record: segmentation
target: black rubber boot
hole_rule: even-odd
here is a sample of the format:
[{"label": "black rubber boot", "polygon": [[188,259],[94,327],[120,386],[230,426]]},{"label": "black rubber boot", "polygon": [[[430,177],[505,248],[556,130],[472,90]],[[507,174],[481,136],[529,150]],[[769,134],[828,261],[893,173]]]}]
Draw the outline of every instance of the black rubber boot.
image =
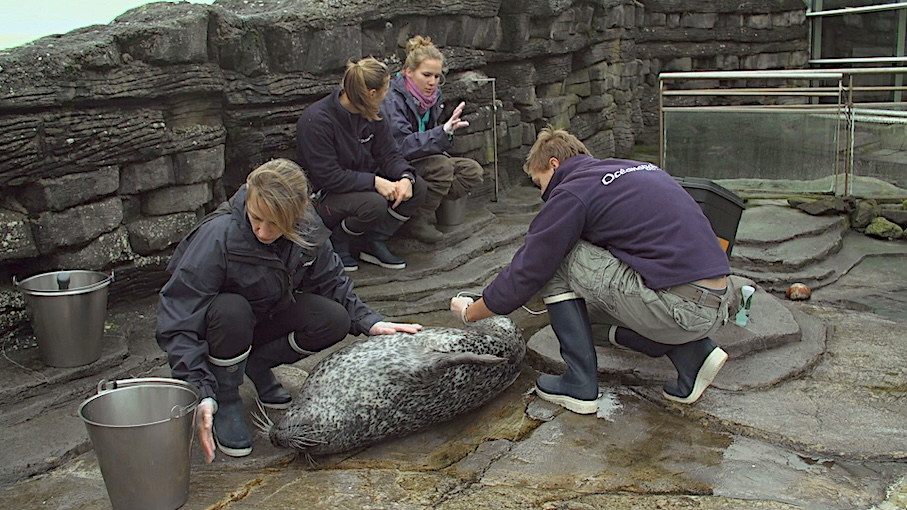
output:
[{"label": "black rubber boot", "polygon": [[668,351],[667,355],[674,365],[678,373],[678,381],[666,383],[663,389],[663,395],[666,399],[685,404],[689,404],[698,400],[706,389],[712,382],[728,358],[727,353],[715,344],[708,336],[696,341],[674,347]]},{"label": "black rubber boot", "polygon": [[254,347],[247,361],[245,373],[255,385],[259,400],[264,407],[275,409],[287,409],[292,399],[291,394],[282,386],[273,373],[272,369],[280,365],[294,363],[313,353],[307,351],[299,352],[292,347],[289,337],[282,337],[276,340],[260,346]]},{"label": "black rubber boot", "polygon": [[358,263],[351,253],[350,242],[353,236],[346,232],[343,227],[343,222],[334,228],[330,237],[334,250],[340,257],[346,272],[352,272],[358,270]]},{"label": "black rubber boot", "polygon": [[245,411],[239,391],[239,387],[243,381],[246,359],[230,365],[223,364],[229,361],[210,358],[210,369],[218,383],[218,387],[216,391],[217,411],[214,416],[213,426],[215,440],[219,449],[227,455],[234,457],[243,457],[249,455],[252,451],[252,443],[250,434],[245,422]]},{"label": "black rubber boot", "polygon": [[425,243],[436,243],[444,239],[444,233],[435,228],[434,224],[431,220],[435,218],[435,214],[441,203],[443,196],[439,193],[430,189],[429,188],[424,201],[417,211],[405,224],[401,230],[401,233]]},{"label": "black rubber boot", "polygon": [[401,234],[405,235],[425,243],[432,244],[443,240],[444,234],[428,222],[428,216],[414,216],[407,221],[403,229],[401,229]]},{"label": "black rubber boot", "polygon": [[407,220],[400,220],[393,216],[389,213],[382,218],[372,229],[364,234],[364,244],[360,256],[360,260],[389,269],[404,269],[406,266],[405,260],[392,253],[387,247],[386,243],[391,237],[403,224]]},{"label": "black rubber boot", "polygon": [[618,347],[622,347],[657,358],[666,355],[670,350],[676,346],[658,343],[645,337],[634,331],[627,328],[612,325],[609,330],[609,341],[614,345]]},{"label": "black rubber boot", "polygon": [[538,376],[535,389],[541,398],[564,407],[578,414],[591,414],[597,411],[598,401],[597,359],[585,302],[581,299],[572,299],[547,305],[550,324],[559,341],[561,355],[567,366],[566,372],[559,376],[545,374]]}]

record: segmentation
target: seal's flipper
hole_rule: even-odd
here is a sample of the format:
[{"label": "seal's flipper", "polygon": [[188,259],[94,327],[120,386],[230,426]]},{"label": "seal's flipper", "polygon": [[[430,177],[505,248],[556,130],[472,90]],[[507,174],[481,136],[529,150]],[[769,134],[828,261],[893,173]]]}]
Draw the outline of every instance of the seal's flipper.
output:
[{"label": "seal's flipper", "polygon": [[436,354],[437,358],[431,365],[431,370],[439,371],[453,366],[462,364],[485,365],[494,365],[507,362],[508,359],[486,354],[478,354],[471,352],[440,352],[436,351],[431,354]]},{"label": "seal's flipper", "polygon": [[424,353],[424,363],[420,363],[410,367],[398,366],[395,371],[397,376],[410,381],[415,384],[427,386],[435,383],[445,370],[460,365],[482,365],[486,366],[502,364],[508,362],[508,359],[492,355],[460,351],[446,352],[430,350]]}]

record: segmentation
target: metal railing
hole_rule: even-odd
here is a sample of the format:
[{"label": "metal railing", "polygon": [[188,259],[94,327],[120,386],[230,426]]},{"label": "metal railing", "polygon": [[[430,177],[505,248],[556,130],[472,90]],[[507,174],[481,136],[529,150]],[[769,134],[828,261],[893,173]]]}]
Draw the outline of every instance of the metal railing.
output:
[{"label": "metal railing", "polygon": [[866,196],[907,196],[907,103],[895,100],[907,87],[875,81],[867,77],[882,75],[885,79],[904,76],[907,67],[723,72],[719,71],[667,73],[660,74],[659,93],[660,122],[659,151],[661,167],[675,175],[711,178],[736,191],[780,193],[817,193]]}]

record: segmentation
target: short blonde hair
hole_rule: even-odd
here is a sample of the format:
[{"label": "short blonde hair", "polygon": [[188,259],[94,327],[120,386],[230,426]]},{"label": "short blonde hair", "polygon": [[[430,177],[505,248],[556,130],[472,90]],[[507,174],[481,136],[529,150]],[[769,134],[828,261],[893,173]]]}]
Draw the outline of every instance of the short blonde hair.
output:
[{"label": "short blonde hair", "polygon": [[431,38],[426,36],[417,35],[408,40],[406,47],[407,54],[404,63],[404,68],[414,71],[427,59],[436,59],[440,61],[443,69],[444,65],[444,59],[443,55],[437,47],[433,45]]},{"label": "short blonde hair", "polygon": [[289,159],[279,158],[267,162],[254,169],[248,176],[246,182],[247,187],[246,206],[251,202],[260,208],[262,214],[267,216],[265,219],[274,223],[282,234],[296,244],[307,248],[312,245],[305,241],[297,230],[296,224],[305,218],[309,201],[309,186],[307,178],[299,165]]},{"label": "short blonde hair", "polygon": [[390,75],[387,66],[382,62],[372,57],[367,57],[355,62],[348,63],[341,82],[341,87],[345,96],[360,115],[369,120],[375,121],[381,119],[379,112],[382,97],[373,98],[369,97],[369,90],[381,90],[387,87]]},{"label": "short blonde hair", "polygon": [[554,129],[550,124],[540,131],[529,153],[523,166],[524,171],[529,174],[532,169],[547,167],[548,161],[553,157],[562,162],[571,157],[580,154],[593,155],[580,140],[565,130]]}]

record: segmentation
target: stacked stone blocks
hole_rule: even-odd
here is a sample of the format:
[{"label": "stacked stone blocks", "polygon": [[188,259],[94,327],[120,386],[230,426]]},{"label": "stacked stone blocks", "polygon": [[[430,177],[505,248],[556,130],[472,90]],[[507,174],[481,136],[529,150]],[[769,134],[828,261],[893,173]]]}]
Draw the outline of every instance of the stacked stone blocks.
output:
[{"label": "stacked stone blocks", "polygon": [[[198,218],[232,193],[252,168],[274,157],[295,157],[295,122],[302,110],[337,87],[346,62],[371,54],[399,69],[406,39],[415,34],[429,34],[447,56],[448,68],[443,100],[449,109],[464,100],[469,127],[457,133],[452,154],[475,158],[486,168],[486,183],[473,194],[480,199],[495,190],[528,183],[521,166],[538,130],[547,125],[572,130],[598,157],[628,157],[653,124],[652,86],[661,70],[721,66],[796,64],[806,45],[801,2],[748,1],[746,12],[727,8],[717,0],[697,4],[663,1],[641,3],[630,0],[523,0],[441,0],[427,4],[378,0],[342,2],[220,0],[216,6],[158,2],[129,11],[108,26],[83,28],[60,37],[49,37],[0,54],[0,279],[63,268],[124,271],[161,270],[174,246]],[[0,308],[8,309],[16,292],[0,281]],[[712,43],[716,32],[736,39],[738,52]]]}]

